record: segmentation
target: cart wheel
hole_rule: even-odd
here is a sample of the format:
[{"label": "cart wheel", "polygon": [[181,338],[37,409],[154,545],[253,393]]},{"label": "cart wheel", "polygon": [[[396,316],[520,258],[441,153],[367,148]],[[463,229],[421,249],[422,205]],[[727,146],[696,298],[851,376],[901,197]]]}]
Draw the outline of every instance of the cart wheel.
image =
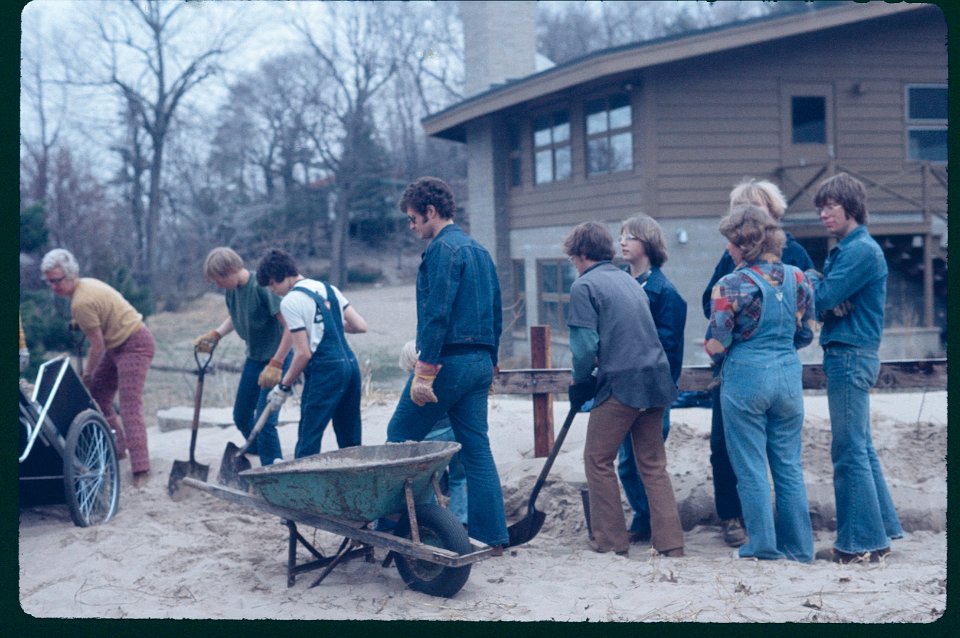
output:
[{"label": "cart wheel", "polygon": [[[467,581],[471,570],[471,564],[460,567],[449,567],[427,561],[413,559],[395,552],[395,560],[397,569],[405,583],[412,589],[435,596],[450,597],[457,593]],[[434,503],[416,505],[416,513],[421,543],[463,554],[471,553],[472,549],[467,532],[454,514]],[[395,535],[410,538],[410,526],[409,517],[404,514],[395,531]]]},{"label": "cart wheel", "polygon": [[74,523],[81,528],[109,521],[117,511],[119,500],[119,466],[112,432],[104,418],[95,410],[89,409],[82,412],[73,420],[68,431],[64,449],[64,485],[66,500]]}]

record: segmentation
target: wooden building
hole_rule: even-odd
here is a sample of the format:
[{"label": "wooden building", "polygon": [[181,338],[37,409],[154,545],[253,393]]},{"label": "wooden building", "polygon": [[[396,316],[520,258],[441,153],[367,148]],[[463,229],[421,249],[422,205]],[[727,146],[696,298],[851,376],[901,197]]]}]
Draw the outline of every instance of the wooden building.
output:
[{"label": "wooden building", "polygon": [[[846,170],[868,186],[869,229],[885,249],[890,267],[887,322],[881,354],[887,359],[941,355],[946,306],[947,78],[946,20],[937,5],[871,2],[777,16],[602,51],[545,70],[503,80],[424,120],[426,134],[467,144],[469,170],[467,212],[472,233],[495,254],[510,315],[506,320],[520,339],[533,324],[551,324],[554,336],[563,341],[565,302],[574,274],[560,250],[562,239],[573,225],[590,219],[608,222],[615,237],[622,220],[640,211],[657,218],[667,235],[670,258],[664,269],[688,302],[686,363],[705,363],[701,345],[706,323],[701,311],[700,297],[726,242],[716,230],[731,188],[744,177],[768,178],[780,185],[790,203],[784,223],[821,267],[832,241],[821,228],[812,197],[820,179]],[[502,41],[475,42],[466,45],[506,49]],[[807,361],[821,356],[816,347],[804,354]]]}]

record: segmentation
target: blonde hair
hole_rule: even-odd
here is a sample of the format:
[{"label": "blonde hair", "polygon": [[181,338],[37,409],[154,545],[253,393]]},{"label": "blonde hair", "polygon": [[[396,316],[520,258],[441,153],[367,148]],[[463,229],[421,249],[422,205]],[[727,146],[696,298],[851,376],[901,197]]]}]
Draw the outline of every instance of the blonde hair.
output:
[{"label": "blonde hair", "polygon": [[745,261],[753,261],[765,253],[771,253],[780,258],[786,240],[785,233],[766,211],[760,205],[737,205],[721,220],[719,229],[722,235],[741,251]]},{"label": "blonde hair", "polygon": [[783,217],[787,207],[787,202],[779,187],[767,180],[747,179],[736,185],[730,193],[730,206],[732,210],[736,205],[751,204],[763,207],[778,223]]},{"label": "blonde hair", "polygon": [[243,260],[235,251],[228,247],[216,247],[209,252],[203,264],[203,275],[207,280],[222,279],[240,271],[244,266]]},{"label": "blonde hair", "polygon": [[635,237],[643,243],[644,250],[653,267],[661,267],[668,259],[665,239],[661,227],[652,217],[641,213],[624,221],[620,231],[622,235],[625,231]]}]

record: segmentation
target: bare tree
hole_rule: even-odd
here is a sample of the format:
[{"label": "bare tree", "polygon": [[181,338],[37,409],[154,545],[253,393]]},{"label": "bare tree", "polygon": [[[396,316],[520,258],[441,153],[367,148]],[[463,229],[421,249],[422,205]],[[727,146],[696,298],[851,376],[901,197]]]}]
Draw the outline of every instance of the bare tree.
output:
[{"label": "bare tree", "polygon": [[318,35],[313,24],[302,14],[293,22],[323,70],[329,75],[334,90],[324,97],[323,126],[315,130],[314,144],[321,161],[335,176],[330,280],[337,286],[345,285],[347,272],[346,250],[352,201],[368,183],[361,170],[363,158],[359,152],[370,140],[375,98],[398,73],[401,60],[417,55],[419,30],[403,19],[407,7],[400,3],[331,3],[323,6],[326,13],[324,36]]},{"label": "bare tree", "polygon": [[122,4],[106,3],[97,19],[98,32],[105,47],[102,63],[108,83],[117,90],[127,108],[127,117],[143,129],[149,141],[146,151],[148,162],[147,204],[143,220],[144,249],[137,267],[141,282],[152,288],[159,262],[160,228],[165,146],[178,108],[189,93],[206,80],[219,72],[221,58],[230,50],[229,43],[234,35],[230,25],[211,31],[196,29],[191,4],[152,0],[129,0]]}]

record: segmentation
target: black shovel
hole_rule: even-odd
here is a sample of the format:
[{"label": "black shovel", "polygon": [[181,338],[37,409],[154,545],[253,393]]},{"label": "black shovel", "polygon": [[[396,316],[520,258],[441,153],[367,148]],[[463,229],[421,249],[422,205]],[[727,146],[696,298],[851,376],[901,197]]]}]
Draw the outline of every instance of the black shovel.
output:
[{"label": "black shovel", "polygon": [[572,406],[555,441],[554,445],[535,483],[528,503],[526,516],[512,525],[508,527],[509,545],[511,547],[528,542],[538,534],[545,520],[545,513],[535,509],[534,504],[565,438],[574,418],[579,411],[579,407]]},{"label": "black shovel", "polygon": [[272,403],[267,402],[253,429],[242,446],[238,447],[232,442],[227,443],[221,462],[218,477],[219,482],[223,485],[235,488],[246,492],[249,486],[247,480],[239,475],[243,471],[251,469],[252,465],[244,455],[265,425],[270,415],[275,409]]},{"label": "black shovel", "polygon": [[202,364],[201,363],[198,350],[194,348],[194,355],[198,369],[197,373],[198,377],[195,395],[194,410],[191,431],[191,436],[189,452],[189,461],[175,461],[170,473],[168,484],[168,492],[171,497],[175,497],[184,478],[189,477],[196,479],[202,482],[206,482],[210,466],[197,463],[194,456],[198,429],[204,382],[204,377],[213,355],[213,347]]}]

